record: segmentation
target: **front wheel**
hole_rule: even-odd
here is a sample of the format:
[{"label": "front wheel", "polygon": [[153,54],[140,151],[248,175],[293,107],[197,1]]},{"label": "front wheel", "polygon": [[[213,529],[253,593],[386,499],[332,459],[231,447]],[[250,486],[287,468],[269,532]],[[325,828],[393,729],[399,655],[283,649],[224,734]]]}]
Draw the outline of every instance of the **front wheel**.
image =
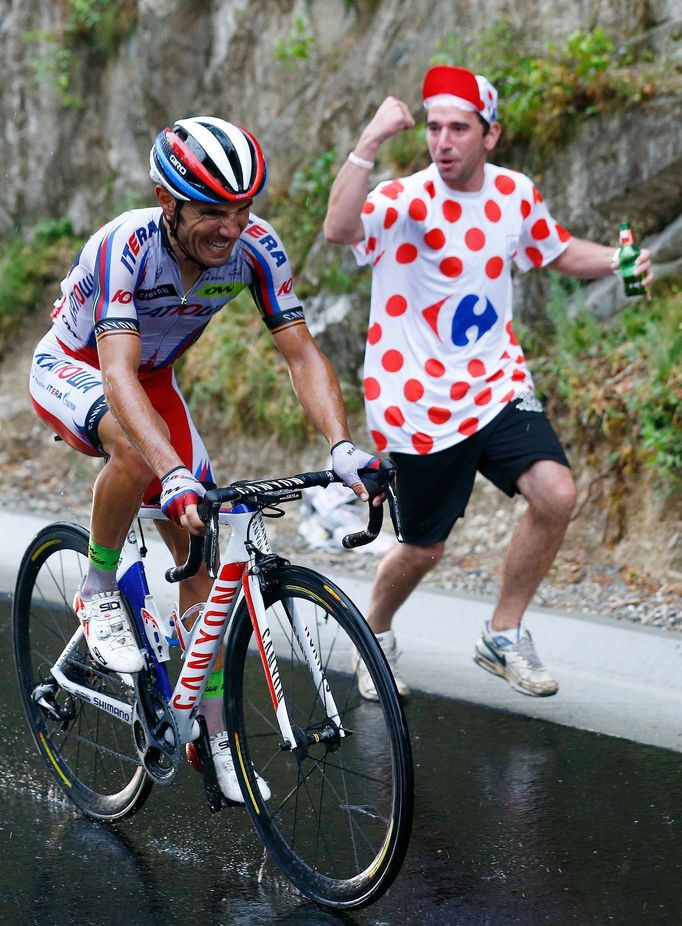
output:
[{"label": "front wheel", "polygon": [[106,671],[92,659],[82,634],[72,648],[64,665],[66,677],[88,688],[90,701],[73,696],[61,688],[52,674],[52,668],[78,629],[78,620],[71,608],[75,593],[87,567],[88,533],[82,528],[72,524],[54,523],[40,531],[26,550],[19,569],[13,604],[13,643],[18,682],[29,727],[39,751],[56,781],[76,807],[94,819],[108,821],[120,820],[132,814],[142,806],[153,784],[141,766],[134,745],[131,727],[97,707],[98,694],[106,694],[132,704],[133,691],[126,677]]},{"label": "front wheel", "polygon": [[[410,835],[413,811],[413,766],[406,722],[391,673],[381,650],[359,611],[338,587],[310,569],[282,565],[268,574],[264,599],[284,697],[297,743],[295,751],[284,748],[245,601],[239,606],[230,631],[225,669],[225,702],[229,736],[237,773],[251,818],[271,856],[298,890],[318,903],[337,908],[361,907],[374,901],[391,885],[404,859]],[[292,629],[295,612],[307,628],[305,650],[311,653],[311,641],[340,716],[340,726],[331,720],[304,655],[303,639]],[[377,703],[365,701],[358,694],[356,674],[358,656],[365,662],[380,698]],[[267,781],[272,793],[265,802],[257,785],[256,771]]]}]

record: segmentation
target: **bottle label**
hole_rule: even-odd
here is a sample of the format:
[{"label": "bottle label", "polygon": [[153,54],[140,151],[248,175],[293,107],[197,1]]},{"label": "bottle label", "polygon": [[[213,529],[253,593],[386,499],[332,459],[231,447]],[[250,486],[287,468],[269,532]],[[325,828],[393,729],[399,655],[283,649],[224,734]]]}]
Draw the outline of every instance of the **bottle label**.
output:
[{"label": "bottle label", "polygon": [[620,229],[620,241],[621,245],[629,245],[634,244],[634,238],[633,233],[631,228],[625,229]]}]

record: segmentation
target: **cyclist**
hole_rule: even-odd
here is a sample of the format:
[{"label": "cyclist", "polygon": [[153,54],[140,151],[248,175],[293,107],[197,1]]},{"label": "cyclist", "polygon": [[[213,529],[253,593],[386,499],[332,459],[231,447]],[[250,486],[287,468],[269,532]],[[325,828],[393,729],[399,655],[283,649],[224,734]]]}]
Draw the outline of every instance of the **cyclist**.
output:
[{"label": "cyclist", "polygon": [[[554,695],[559,685],[540,661],[529,633],[521,627],[522,615],[558,551],[574,505],[575,488],[566,456],[534,393],[532,379],[512,326],[512,261],[524,272],[539,266],[584,279],[605,277],[618,268],[613,248],[573,237],[556,223],[530,177],[486,162],[502,131],[497,120],[497,93],[487,79],[460,67],[436,66],[427,71],[423,83],[427,144],[432,164],[411,176],[384,182],[367,196],[369,174],[381,143],[415,124],[407,105],[392,96],[383,101],[334,181],[324,226],[328,240],[352,245],[357,262],[372,265],[372,295],[364,371],[368,423],[379,451],[388,449],[397,467],[397,486],[406,543],[389,551],[377,571],[368,618],[395,672],[397,652],[391,624],[394,613],[443,554],[445,542],[457,518],[463,517],[478,470],[509,496],[520,492],[529,504],[513,534],[504,566],[499,599],[474,649],[475,662],[526,695]],[[643,249],[636,265],[648,285],[652,281],[650,255]],[[370,678],[359,674],[360,692],[369,699],[376,698]],[[398,688],[405,697],[410,690],[398,676]]]},{"label": "cyclist", "polygon": [[[116,569],[126,533],[142,500],[158,500],[170,521],[156,523],[177,564],[186,558],[188,532],[204,532],[196,507],[206,488],[214,486],[211,462],[174,377],[173,364],[199,337],[212,317],[247,286],[287,365],[294,389],[308,416],[329,441],[333,471],[364,501],[368,497],[356,471],[373,459],[351,441],[339,383],[329,362],[311,336],[292,284],[292,272],[284,246],[270,224],[251,211],[253,200],[266,186],[267,166],[260,144],[250,132],[218,117],[200,116],[181,119],[158,133],[150,153],[150,173],[158,205],[124,212],[95,232],[85,244],[63,282],[52,315],[53,326],[36,347],[30,375],[30,394],[37,414],[74,449],[106,460],[94,484],[87,573],[73,603],[93,657],[107,669],[130,674],[144,666],[116,582]],[[232,768],[222,711],[220,666],[215,667],[201,709],[206,718],[219,782],[228,799],[242,800]],[[180,611],[207,598],[211,584],[205,568],[180,588]]]}]

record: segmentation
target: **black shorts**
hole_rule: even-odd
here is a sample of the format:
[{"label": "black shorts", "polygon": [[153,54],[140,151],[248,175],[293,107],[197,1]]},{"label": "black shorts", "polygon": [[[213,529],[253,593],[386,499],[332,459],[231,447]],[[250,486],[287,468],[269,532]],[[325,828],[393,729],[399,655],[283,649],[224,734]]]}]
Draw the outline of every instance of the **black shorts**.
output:
[{"label": "black shorts", "polygon": [[569,463],[553,428],[537,400],[531,396],[515,399],[478,433],[442,451],[426,455],[395,453],[390,455],[397,467],[397,493],[405,542],[425,547],[447,538],[456,520],[464,515],[473,488],[476,472],[480,473],[511,498],[518,491],[517,480],[531,464],[540,460],[551,460],[568,467]]}]

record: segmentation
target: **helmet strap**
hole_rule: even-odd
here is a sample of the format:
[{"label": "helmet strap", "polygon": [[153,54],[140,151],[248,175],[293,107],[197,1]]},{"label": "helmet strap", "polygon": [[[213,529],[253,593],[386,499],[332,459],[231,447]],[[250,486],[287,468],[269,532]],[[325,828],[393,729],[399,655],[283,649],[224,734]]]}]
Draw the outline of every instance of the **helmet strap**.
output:
[{"label": "helmet strap", "polygon": [[174,202],[175,203],[172,217],[168,218],[164,217],[168,226],[170,236],[174,239],[186,259],[193,262],[203,270],[208,268],[193,255],[188,250],[178,235],[177,230],[181,220],[181,209],[185,202],[175,199]]}]

